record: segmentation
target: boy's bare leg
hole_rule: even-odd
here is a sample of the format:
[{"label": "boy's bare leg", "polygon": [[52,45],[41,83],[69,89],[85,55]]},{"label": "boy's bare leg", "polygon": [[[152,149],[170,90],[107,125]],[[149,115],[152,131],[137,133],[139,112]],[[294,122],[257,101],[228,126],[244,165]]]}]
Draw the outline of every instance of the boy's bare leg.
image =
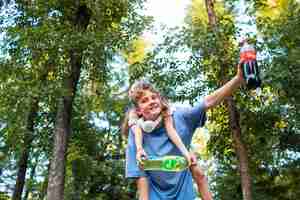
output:
[{"label": "boy's bare leg", "polygon": [[146,177],[140,177],[135,181],[137,182],[137,186],[139,198],[139,200],[149,200],[149,192],[148,181]]},{"label": "boy's bare leg", "polygon": [[198,192],[200,193],[203,200],[213,200],[212,195],[209,190],[208,187],[208,182],[206,177],[203,172],[198,165],[192,165],[190,168],[192,173],[193,179],[194,179],[196,183],[198,188]]}]

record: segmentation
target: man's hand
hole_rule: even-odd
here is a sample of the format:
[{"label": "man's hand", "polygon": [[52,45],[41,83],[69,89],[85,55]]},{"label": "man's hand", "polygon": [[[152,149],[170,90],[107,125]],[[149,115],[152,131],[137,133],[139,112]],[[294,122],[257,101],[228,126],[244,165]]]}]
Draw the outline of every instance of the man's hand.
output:
[{"label": "man's hand", "polygon": [[236,76],[239,80],[241,84],[242,83],[244,82],[243,71],[242,66],[242,62],[241,60],[238,64],[237,68],[237,72]]}]

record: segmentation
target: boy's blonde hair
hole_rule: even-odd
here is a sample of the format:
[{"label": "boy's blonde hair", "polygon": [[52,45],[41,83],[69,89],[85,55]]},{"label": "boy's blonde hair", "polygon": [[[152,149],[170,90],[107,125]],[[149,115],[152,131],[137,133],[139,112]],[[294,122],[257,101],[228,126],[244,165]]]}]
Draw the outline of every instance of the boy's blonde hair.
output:
[{"label": "boy's blonde hair", "polygon": [[162,113],[163,117],[167,115],[169,115],[169,105],[167,99],[161,96],[159,91],[148,81],[144,79],[140,80],[138,80],[133,83],[129,90],[128,94],[129,98],[133,104],[134,106],[133,108],[128,111],[127,112],[125,116],[124,121],[122,125],[122,129],[121,131],[126,137],[128,134],[128,133],[129,125],[128,127],[129,114],[132,109],[136,109],[138,105],[138,102],[144,94],[145,90],[147,90],[157,94],[158,95],[162,105]]},{"label": "boy's blonde hair", "polygon": [[167,98],[162,97],[159,91],[148,81],[144,79],[140,80],[138,80],[133,83],[129,90],[128,94],[129,98],[132,102],[134,105],[136,109],[138,105],[137,104],[138,102],[144,94],[145,90],[147,90],[157,94],[161,101],[162,105],[162,114],[167,111],[169,110],[169,105],[167,100],[165,99]]}]

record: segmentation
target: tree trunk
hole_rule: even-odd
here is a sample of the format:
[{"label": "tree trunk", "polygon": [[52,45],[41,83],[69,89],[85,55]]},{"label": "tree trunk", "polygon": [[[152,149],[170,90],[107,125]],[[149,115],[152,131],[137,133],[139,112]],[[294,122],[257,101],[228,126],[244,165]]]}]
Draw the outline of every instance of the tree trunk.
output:
[{"label": "tree trunk", "polygon": [[[29,180],[33,180],[36,174],[35,171],[36,173],[36,168],[38,164],[38,161],[36,161],[32,168],[30,173],[30,177]],[[27,200],[30,192],[32,191],[32,183],[28,184],[27,185],[26,190],[23,200]]]},{"label": "tree trunk", "polygon": [[[238,157],[239,163],[239,170],[241,177],[242,191],[244,200],[252,200],[251,187],[251,179],[249,171],[248,157],[246,147],[242,141],[241,134],[241,130],[239,122],[239,114],[232,96],[229,96],[225,101],[226,106],[229,112],[229,117],[230,125],[232,132],[232,136],[233,138],[235,151]],[[217,25],[217,18],[214,9],[214,0],[206,0],[206,5],[208,16],[210,28],[214,31],[216,31]],[[226,63],[221,65],[221,83],[226,83],[226,73],[228,66],[226,60],[221,61]]]},{"label": "tree trunk", "polygon": [[53,157],[51,161],[47,193],[47,200],[62,200],[63,198],[64,189],[65,167],[65,161],[67,149],[68,138],[71,130],[70,125],[72,109],[72,105],[80,73],[81,65],[81,55],[77,55],[73,52],[70,53],[71,61],[71,66],[72,70],[69,77],[66,78],[64,82],[64,88],[67,94],[60,99],[57,113],[54,134],[54,144]]},{"label": "tree trunk", "polygon": [[[54,141],[53,154],[50,167],[49,178],[47,192],[47,200],[63,200],[64,198],[65,167],[66,154],[67,150],[68,140],[71,130],[70,124],[71,120],[72,106],[73,100],[75,96],[76,91],[76,87],[80,76],[82,56],[83,49],[79,48],[78,49],[74,49],[69,52],[70,59],[71,65],[70,67],[71,69],[67,77],[65,77],[63,85],[63,90],[66,91],[64,96],[60,98],[57,112],[56,119],[54,135]],[[80,6],[77,11],[73,21],[74,29],[82,32],[85,31],[87,26],[89,22],[90,16],[88,8],[85,6]]]},{"label": "tree trunk", "polygon": [[240,125],[239,124],[239,114],[236,107],[235,103],[232,97],[231,97],[226,100],[227,108],[229,110],[230,116],[229,121],[230,119],[230,124],[232,132],[233,139],[235,151],[238,157],[239,163],[239,169],[241,177],[242,191],[244,200],[250,200],[252,199],[251,186],[251,178],[249,170],[248,156],[246,147],[244,143],[242,142]]},{"label": "tree trunk", "polygon": [[32,142],[34,138],[33,132],[34,130],[34,120],[37,114],[38,108],[38,100],[34,99],[32,103],[29,115],[27,121],[27,131],[24,136],[24,144],[20,158],[18,164],[18,169],[16,182],[12,198],[12,200],[21,200],[23,189],[24,188],[26,172],[27,168],[27,164]]},{"label": "tree trunk", "polygon": [[[34,121],[37,115],[38,109],[39,99],[33,97],[31,101],[31,107],[27,120],[27,124],[26,131],[27,131],[24,136],[24,142],[21,155],[19,160],[18,163],[18,169],[16,182],[13,194],[12,200],[21,200],[23,190],[25,182],[27,166],[31,146],[35,136],[34,133]],[[46,66],[46,70],[41,73],[39,79],[40,82],[45,82],[47,78],[49,72],[53,67],[50,61],[48,62]],[[40,54],[37,50],[33,51],[33,59],[37,59],[40,55]]]},{"label": "tree trunk", "polygon": [[43,200],[46,195],[48,183],[48,180],[50,168],[51,163],[49,163],[47,169],[47,173],[42,184],[42,186],[41,190],[40,190],[38,195],[40,200]]},{"label": "tree trunk", "polygon": [[217,20],[214,10],[214,0],[205,0],[206,9],[207,9],[208,18],[209,26],[214,29],[215,29],[215,28],[217,24]]}]

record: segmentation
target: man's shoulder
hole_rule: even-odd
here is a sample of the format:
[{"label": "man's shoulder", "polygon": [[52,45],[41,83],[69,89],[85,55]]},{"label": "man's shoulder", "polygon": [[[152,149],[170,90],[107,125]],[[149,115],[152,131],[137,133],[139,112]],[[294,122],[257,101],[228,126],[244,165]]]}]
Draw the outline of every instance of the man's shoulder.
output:
[{"label": "man's shoulder", "polygon": [[203,99],[199,100],[201,101],[198,101],[192,105],[188,103],[177,103],[173,104],[170,106],[172,111],[171,113],[176,113],[187,116],[188,118],[191,114],[192,117],[194,114],[198,114],[205,113],[205,107]]},{"label": "man's shoulder", "polygon": [[189,104],[185,104],[187,103],[183,104],[185,103],[174,103],[170,105],[170,108],[171,112],[184,110],[192,108],[191,107],[191,105]]},{"label": "man's shoulder", "polygon": [[191,108],[191,106],[186,104],[181,104],[178,103],[170,105],[170,108],[171,114],[180,115],[181,113],[181,115],[186,112]]}]

